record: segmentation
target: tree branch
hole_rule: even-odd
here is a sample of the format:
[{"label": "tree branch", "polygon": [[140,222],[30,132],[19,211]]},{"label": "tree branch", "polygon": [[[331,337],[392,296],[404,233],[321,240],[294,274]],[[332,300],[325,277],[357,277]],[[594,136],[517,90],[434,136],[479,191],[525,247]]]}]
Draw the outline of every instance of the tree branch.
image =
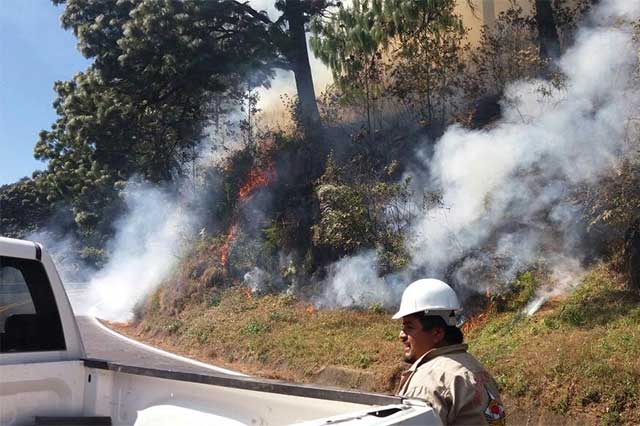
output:
[{"label": "tree branch", "polygon": [[265,15],[257,11],[250,6],[249,6],[247,2],[242,2],[235,0],[232,2],[237,5],[241,9],[253,17],[269,25],[274,23]]}]

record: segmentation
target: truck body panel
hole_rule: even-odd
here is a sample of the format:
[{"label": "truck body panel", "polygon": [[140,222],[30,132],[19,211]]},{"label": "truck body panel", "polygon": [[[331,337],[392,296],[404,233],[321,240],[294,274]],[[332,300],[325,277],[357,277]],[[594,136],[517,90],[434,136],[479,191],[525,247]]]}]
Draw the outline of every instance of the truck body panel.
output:
[{"label": "truck body panel", "polygon": [[86,368],[81,360],[75,361],[43,362],[29,362],[0,365],[0,425],[32,425],[35,416],[79,416],[84,415],[85,397],[85,382]]}]

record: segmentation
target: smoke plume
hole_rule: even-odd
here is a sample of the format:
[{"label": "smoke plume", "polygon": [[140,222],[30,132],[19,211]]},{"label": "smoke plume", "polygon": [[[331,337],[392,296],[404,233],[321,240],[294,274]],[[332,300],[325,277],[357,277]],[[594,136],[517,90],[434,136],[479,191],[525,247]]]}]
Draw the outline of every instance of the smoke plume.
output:
[{"label": "smoke plume", "polygon": [[152,291],[169,273],[177,263],[185,248],[188,237],[193,235],[196,222],[193,218],[176,199],[174,193],[131,180],[123,193],[128,212],[116,225],[117,233],[108,248],[109,261],[105,267],[94,275],[89,283],[88,300],[89,314],[109,320],[124,321],[131,319],[134,305]]},{"label": "smoke plume", "polygon": [[353,257],[342,259],[334,264],[329,269],[329,277],[326,281],[322,295],[318,299],[315,304],[320,307],[365,307],[378,304],[390,309],[398,299],[403,289],[402,284],[404,280],[401,275],[391,275],[384,277],[379,277],[375,269],[376,255],[375,251],[367,251]]},{"label": "smoke plume", "polygon": [[[606,172],[611,170],[628,150],[628,121],[638,109],[640,99],[636,77],[638,54],[630,24],[640,17],[640,3],[623,0],[608,0],[600,4],[577,34],[575,43],[556,63],[565,78],[561,85],[541,80],[518,81],[507,89],[501,103],[504,116],[489,129],[470,130],[457,125],[451,126],[434,146],[426,140],[416,157],[428,159],[407,173],[412,177],[415,194],[422,194],[425,188],[440,191],[442,203],[425,211],[412,224],[408,246],[413,262],[406,272],[403,287],[413,279],[428,276],[452,279],[462,297],[496,286],[481,270],[499,259],[502,263],[496,280],[511,280],[518,271],[542,261],[552,272],[552,292],[568,286],[580,272],[581,248],[581,229],[576,208],[567,202],[567,196],[577,184],[596,182]],[[337,262],[328,283],[332,295],[327,300],[341,306],[366,305],[372,300],[392,304],[387,298],[395,293],[378,284],[375,275],[375,256],[365,254]],[[373,282],[374,299],[362,291],[362,284]],[[425,154],[434,148],[434,155]]]}]

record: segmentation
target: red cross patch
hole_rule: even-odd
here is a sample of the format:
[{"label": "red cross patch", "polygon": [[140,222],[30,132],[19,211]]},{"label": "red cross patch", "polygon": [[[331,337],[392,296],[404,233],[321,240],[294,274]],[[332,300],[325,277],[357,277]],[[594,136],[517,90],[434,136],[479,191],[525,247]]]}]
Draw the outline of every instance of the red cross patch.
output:
[{"label": "red cross patch", "polygon": [[484,412],[485,418],[490,426],[506,426],[506,414],[502,405],[491,393],[488,388],[485,388],[489,397],[489,402]]}]

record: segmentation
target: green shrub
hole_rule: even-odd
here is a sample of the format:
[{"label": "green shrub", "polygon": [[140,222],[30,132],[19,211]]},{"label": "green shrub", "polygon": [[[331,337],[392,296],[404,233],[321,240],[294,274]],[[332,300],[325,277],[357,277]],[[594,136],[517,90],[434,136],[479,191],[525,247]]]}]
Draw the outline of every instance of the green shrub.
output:
[{"label": "green shrub", "polygon": [[242,328],[241,333],[243,335],[260,335],[265,333],[270,330],[270,326],[266,323],[261,321],[253,318]]},{"label": "green shrub", "polygon": [[364,196],[355,188],[346,185],[320,184],[315,191],[320,203],[320,220],[318,224],[313,226],[313,243],[318,246],[326,246],[343,254],[350,254],[361,248],[372,246],[374,242],[373,225],[364,201]]},{"label": "green shrub", "polygon": [[[412,210],[407,207],[411,194],[409,190],[409,179],[399,182],[388,182],[397,167],[397,162],[392,162],[381,171],[362,170],[350,163],[341,168],[337,164],[331,154],[327,160],[325,172],[316,185],[315,192],[319,202],[320,218],[312,228],[312,241],[315,246],[329,251],[336,258],[351,254],[364,248],[377,248],[379,273],[386,274],[406,267],[410,260],[409,255],[405,248],[404,231],[413,216]],[[362,163],[369,161],[365,155],[357,155],[351,162]]]},{"label": "green shrub", "polygon": [[496,295],[492,296],[492,302],[494,302],[498,311],[501,312],[507,311],[512,312],[517,311],[521,311],[533,298],[539,285],[538,282],[531,271],[529,271],[518,275],[514,281],[502,285],[501,289]]},{"label": "green shrub", "polygon": [[208,296],[206,300],[208,307],[215,307],[219,305],[220,305],[222,297],[219,292],[211,292]]},{"label": "green shrub", "polygon": [[166,331],[171,334],[173,334],[177,332],[181,328],[183,324],[181,320],[175,320],[171,322],[166,326]]}]

